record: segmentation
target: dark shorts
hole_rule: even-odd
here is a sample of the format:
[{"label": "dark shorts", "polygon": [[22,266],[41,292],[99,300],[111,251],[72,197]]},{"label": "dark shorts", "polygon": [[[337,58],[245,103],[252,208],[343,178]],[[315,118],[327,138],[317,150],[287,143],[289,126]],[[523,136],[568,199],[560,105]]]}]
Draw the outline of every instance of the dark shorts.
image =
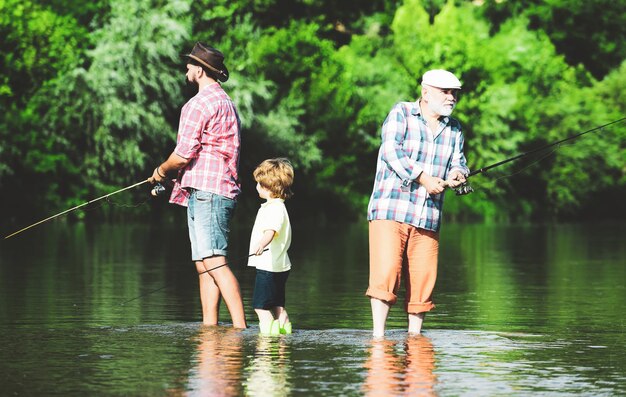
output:
[{"label": "dark shorts", "polygon": [[263,309],[267,310],[276,307],[285,307],[285,288],[287,279],[290,271],[280,272],[271,272],[257,269],[252,303],[254,309]]}]

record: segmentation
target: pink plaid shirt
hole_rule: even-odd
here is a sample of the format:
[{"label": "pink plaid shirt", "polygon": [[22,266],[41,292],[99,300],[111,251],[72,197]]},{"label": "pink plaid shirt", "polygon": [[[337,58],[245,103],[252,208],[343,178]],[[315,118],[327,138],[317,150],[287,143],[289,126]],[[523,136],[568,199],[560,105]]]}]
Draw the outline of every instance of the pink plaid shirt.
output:
[{"label": "pink plaid shirt", "polygon": [[186,167],[180,170],[170,198],[170,202],[178,205],[187,206],[189,195],[188,188],[206,191],[233,199],[237,197],[240,192],[240,187],[238,179],[238,169],[240,145],[240,120],[233,102],[218,83],[213,83],[203,89],[186,103],[182,109],[179,126],[177,142],[174,152],[180,156],[190,160]]}]

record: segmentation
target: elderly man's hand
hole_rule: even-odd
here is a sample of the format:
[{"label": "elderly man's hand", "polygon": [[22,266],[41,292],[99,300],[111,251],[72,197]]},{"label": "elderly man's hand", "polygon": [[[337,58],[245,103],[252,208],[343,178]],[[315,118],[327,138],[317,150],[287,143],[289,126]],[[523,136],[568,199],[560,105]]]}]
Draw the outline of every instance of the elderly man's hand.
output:
[{"label": "elderly man's hand", "polygon": [[451,172],[448,179],[446,183],[449,187],[454,188],[459,186],[466,182],[466,178],[465,177],[461,171],[456,170]]},{"label": "elderly man's hand", "polygon": [[417,177],[417,182],[424,186],[429,194],[433,195],[442,193],[445,189],[447,185],[446,181],[438,177],[433,177],[422,172],[418,178]]}]

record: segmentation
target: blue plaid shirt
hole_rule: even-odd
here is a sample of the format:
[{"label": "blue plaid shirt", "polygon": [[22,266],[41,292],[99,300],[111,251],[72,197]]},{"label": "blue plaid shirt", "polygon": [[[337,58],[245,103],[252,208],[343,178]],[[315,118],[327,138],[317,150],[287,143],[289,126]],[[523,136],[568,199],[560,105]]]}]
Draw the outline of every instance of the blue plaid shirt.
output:
[{"label": "blue plaid shirt", "polygon": [[415,180],[422,172],[445,180],[451,171],[458,170],[467,175],[469,171],[463,151],[464,141],[460,124],[456,119],[449,117],[441,117],[438,130],[433,135],[421,113],[418,102],[399,102],[392,108],[382,127],[382,141],[378,155],[376,177],[368,208],[368,220],[393,220],[436,232],[439,232],[444,194],[431,195]]}]

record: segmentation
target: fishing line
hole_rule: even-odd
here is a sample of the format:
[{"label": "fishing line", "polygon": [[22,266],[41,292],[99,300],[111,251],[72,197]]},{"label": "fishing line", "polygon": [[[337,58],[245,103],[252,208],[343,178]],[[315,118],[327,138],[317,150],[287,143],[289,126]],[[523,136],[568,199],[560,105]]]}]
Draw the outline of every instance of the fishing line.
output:
[{"label": "fishing line", "polygon": [[[511,176],[519,173],[534,164],[545,159],[560,148],[562,143],[575,139],[589,133],[601,130],[608,126],[625,121],[626,117],[621,118],[610,122],[560,140],[523,153],[521,153],[515,156],[476,170],[469,173],[466,177],[466,180],[473,176],[486,172],[491,169],[501,166],[505,164],[545,150],[554,146],[558,146],[556,148],[545,156],[533,162],[520,170],[509,175],[497,178],[496,180]],[[466,182],[454,189],[457,195],[464,195],[473,192],[473,188]]]},{"label": "fishing line", "polygon": [[622,118],[588,130],[568,137],[563,139],[526,152],[519,154],[515,156],[490,165],[471,172],[467,176],[468,178],[475,175],[482,173],[490,169],[503,165],[507,163],[527,156],[534,153],[544,150],[548,148],[579,137],[588,133],[594,132],[602,129],[610,125],[618,123],[626,120],[626,116]]},{"label": "fishing line", "polygon": [[[120,307],[128,303],[146,296],[151,294],[162,290],[168,287],[168,285],[165,285],[153,290],[152,290],[133,298],[120,303]],[[225,263],[204,271],[196,274],[200,275],[209,272],[228,265],[228,262]],[[253,253],[244,257],[238,257],[235,263],[240,261],[240,260],[249,258],[257,254]],[[269,248],[265,248],[262,253],[269,250]],[[233,261],[230,262],[233,263]]]},{"label": "fishing line", "polygon": [[[112,201],[110,197],[106,197],[105,201],[109,204],[116,207],[127,208],[136,208],[141,206],[145,204],[153,198],[149,196],[144,200],[134,204],[126,204],[119,202]],[[157,182],[154,187],[152,196],[156,197],[162,195],[166,190],[164,186]],[[88,209],[90,210],[100,208],[104,206],[104,203],[96,207]]]},{"label": "fishing line", "polygon": [[[107,198],[106,201],[109,204],[116,207],[127,208],[136,208],[141,206],[147,203],[151,198],[149,197],[144,200],[134,204],[126,204],[118,202],[115,202]],[[102,207],[103,205],[99,206]]]},{"label": "fishing line", "polygon": [[200,275],[205,274],[217,269],[228,265],[228,263],[226,262],[221,265],[216,266],[212,268],[199,273],[197,274]]},{"label": "fishing line", "polygon": [[[492,178],[490,178],[494,181],[500,181],[498,180],[509,178],[516,175],[521,173],[532,166],[546,159],[556,152],[559,149],[555,149],[533,161],[519,169],[511,173]],[[486,172],[485,171],[484,176],[488,177],[490,176],[490,172]]]},{"label": "fishing line", "polygon": [[[556,146],[557,147],[545,155],[532,162],[518,170],[512,173],[495,178],[494,181],[499,181],[497,180],[508,178],[512,176],[516,175],[524,171],[534,165],[544,160],[549,157],[560,149],[564,148],[568,146],[573,146],[574,144],[575,143],[571,143],[567,144],[560,144]],[[487,175],[487,173],[484,174]]]},{"label": "fishing line", "polygon": [[556,152],[558,148],[551,151],[545,155],[530,163],[516,171],[509,174],[498,177],[493,180],[497,181],[501,179],[505,179],[521,173],[532,166],[546,159]]},{"label": "fishing line", "polygon": [[82,212],[90,212],[102,208],[107,204],[115,207],[126,208],[136,208],[141,206],[147,203],[151,199],[150,197],[137,203],[133,204],[126,204],[119,202],[115,202],[108,197],[102,201],[101,204],[95,205],[91,205],[87,207],[82,208],[78,209]]}]

